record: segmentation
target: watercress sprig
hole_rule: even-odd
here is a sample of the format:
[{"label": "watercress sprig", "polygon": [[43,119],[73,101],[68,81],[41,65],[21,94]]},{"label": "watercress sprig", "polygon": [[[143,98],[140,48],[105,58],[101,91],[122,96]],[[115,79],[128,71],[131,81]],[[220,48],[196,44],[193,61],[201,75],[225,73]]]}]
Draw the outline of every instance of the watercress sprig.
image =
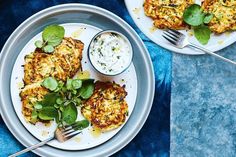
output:
[{"label": "watercress sprig", "polygon": [[[77,107],[81,105],[82,100],[87,99],[93,94],[94,88],[94,80],[92,79],[82,80],[75,78],[77,79],[67,79],[66,83],[59,81],[52,77],[48,77],[46,78],[45,78],[41,85],[49,90],[50,92],[43,97],[42,101],[36,102],[34,105],[34,109],[32,113],[31,120],[34,123],[41,120],[47,121],[55,119],[59,126],[62,125],[67,124],[69,125],[75,122],[78,114]],[[89,122],[85,120],[78,122],[81,124],[79,128],[82,129],[83,127],[87,127]]]},{"label": "watercress sprig", "polygon": [[58,25],[49,25],[51,26],[47,26],[43,31],[42,36],[42,42],[41,40],[37,40],[35,43],[35,45],[37,48],[41,48],[44,52],[48,53],[52,53],[53,52],[55,47],[60,44],[65,34],[65,31],[63,27]]},{"label": "watercress sprig", "polygon": [[208,43],[209,39],[210,39],[211,31],[207,25],[211,20],[213,18],[213,14],[205,13],[203,11],[200,5],[196,4],[192,4],[184,11],[183,18],[186,23],[193,27],[194,33],[194,35],[199,42],[204,45]]}]

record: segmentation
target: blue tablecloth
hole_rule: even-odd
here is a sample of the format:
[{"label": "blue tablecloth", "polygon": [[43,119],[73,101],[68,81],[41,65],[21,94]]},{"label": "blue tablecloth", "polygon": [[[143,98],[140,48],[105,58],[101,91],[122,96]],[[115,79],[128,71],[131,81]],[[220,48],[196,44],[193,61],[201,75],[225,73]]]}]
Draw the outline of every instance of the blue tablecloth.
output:
[{"label": "blue tablecloth", "polygon": [[[170,153],[172,157],[236,157],[236,151],[236,99],[235,95],[236,91],[236,86],[235,82],[236,78],[236,69],[235,65],[223,61],[209,55],[191,56],[176,54],[174,54],[173,57],[171,101],[171,148]],[[235,43],[230,46],[216,53],[236,61],[236,45]]]},{"label": "blue tablecloth", "polygon": [[[2,47],[9,36],[14,30],[19,25],[26,19],[36,12],[51,6],[66,3],[85,3],[99,6],[111,11],[121,17],[133,27],[141,37],[148,49],[152,60],[155,71],[156,83],[156,89],[154,103],[150,114],[144,126],[140,132],[127,146],[113,156],[122,157],[142,157],[146,156],[151,157],[165,157],[169,156],[170,144],[170,99],[171,77],[171,60],[172,56],[170,52],[156,45],[147,38],[135,25],[127,11],[123,0],[111,0],[107,1],[101,0],[81,0],[77,1],[73,0],[10,0],[4,1],[0,0],[0,32],[1,36],[0,41],[0,49]],[[0,117],[0,156],[6,156],[12,153],[20,150],[24,148],[11,134],[5,125],[2,119]],[[33,157],[37,156],[32,153],[28,153],[22,156]]]}]

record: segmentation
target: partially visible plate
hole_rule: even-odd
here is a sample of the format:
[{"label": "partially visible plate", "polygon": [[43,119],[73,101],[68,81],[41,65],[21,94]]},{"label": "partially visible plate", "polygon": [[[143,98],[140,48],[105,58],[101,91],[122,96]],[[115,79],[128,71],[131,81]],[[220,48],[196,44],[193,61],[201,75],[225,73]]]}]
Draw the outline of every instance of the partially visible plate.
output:
[{"label": "partially visible plate", "polygon": [[[163,31],[158,29],[153,26],[153,20],[149,17],[145,16],[143,6],[144,0],[136,0],[135,2],[132,0],[125,0],[125,3],[130,15],[136,24],[144,34],[154,42],[160,46],[172,51],[179,53],[191,55],[194,55],[205,54],[201,51],[190,48],[188,48],[180,49],[176,48],[163,38],[162,35]],[[230,45],[236,41],[236,32],[227,32],[220,35],[216,35],[212,34],[208,44],[204,46],[199,43],[195,38],[193,34],[192,30],[188,31],[184,30],[180,31],[188,36],[189,36],[190,41],[200,46],[202,46],[208,49],[213,51],[217,51],[222,49]],[[195,0],[196,3],[200,4],[202,2],[199,0]]]},{"label": "partially visible plate", "polygon": [[[65,24],[61,24],[65,30],[65,36],[80,40],[84,43],[83,57],[82,61],[82,67],[83,71],[89,72],[90,77],[96,80],[105,81],[114,81],[122,86],[125,85],[128,94],[126,98],[128,105],[129,114],[126,120],[131,116],[135,103],[137,92],[137,78],[134,66],[133,64],[124,72],[116,76],[106,76],[99,73],[93,68],[89,61],[87,53],[88,45],[90,44],[91,40],[101,29],[93,26],[81,23],[67,23]],[[30,133],[40,140],[45,140],[53,135],[56,128],[56,123],[54,122],[50,123],[50,125],[45,125],[39,122],[34,125],[26,121],[22,113],[22,104],[21,99],[19,95],[23,82],[24,72],[24,68],[21,66],[25,64],[24,59],[26,55],[34,51],[36,47],[34,45],[34,41],[41,40],[42,32],[41,32],[33,37],[24,47],[20,53],[15,63],[12,71],[11,82],[11,93],[13,105],[17,115],[22,123],[27,129]],[[48,143],[51,146],[62,149],[69,150],[78,150],[91,148],[96,146],[105,142],[114,136],[123,126],[123,125],[118,128],[114,130],[107,132],[101,133],[98,131],[93,131],[93,127],[89,127],[83,130],[82,129],[82,133],[71,139],[63,143],[61,143],[56,140]],[[77,119],[81,120],[85,118],[80,114],[80,110]]]},{"label": "partially visible plate", "polygon": [[40,141],[27,130],[18,117],[13,105],[13,102],[18,100],[12,100],[10,91],[11,77],[12,71],[18,57],[24,47],[29,41],[43,30],[47,26],[52,24],[81,23],[103,30],[110,29],[123,33],[130,41],[134,50],[133,63],[137,78],[137,92],[136,101],[132,113],[127,121],[120,131],[118,132],[111,138],[105,142],[89,149],[77,150],[65,150],[56,148],[49,145],[46,145],[32,151],[40,156],[51,157],[63,157],[67,156],[74,157],[102,157],[109,156],[122,148],[130,142],[137,134],[144,124],[148,116],[151,109],[154,96],[155,84],[154,73],[152,63],[144,44],[132,28],[120,18],[107,10],[94,6],[82,4],[63,4],[42,10],[29,18],[20,25],[10,36],[4,46],[1,52],[0,61],[0,113],[5,123],[11,132],[16,138],[19,141],[25,146],[29,146],[37,143]]}]

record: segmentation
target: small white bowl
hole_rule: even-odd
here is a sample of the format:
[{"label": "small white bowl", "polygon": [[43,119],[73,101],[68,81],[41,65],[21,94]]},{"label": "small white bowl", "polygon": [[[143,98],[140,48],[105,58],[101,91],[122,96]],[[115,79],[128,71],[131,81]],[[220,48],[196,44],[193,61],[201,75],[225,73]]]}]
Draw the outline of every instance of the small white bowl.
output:
[{"label": "small white bowl", "polygon": [[[95,69],[100,73],[104,75],[110,76],[114,76],[120,74],[125,71],[129,67],[132,62],[133,56],[133,51],[132,46],[130,42],[126,36],[116,31],[110,30],[104,30],[106,31],[102,31],[95,35],[91,41],[88,48],[88,56],[89,60],[93,67]],[[129,50],[127,50],[131,53],[128,55],[130,55],[129,59],[125,65],[119,70],[116,72],[114,72],[110,73],[105,71],[105,70],[103,71],[96,66],[93,59],[92,60],[93,55],[91,55],[92,50],[91,46],[97,38],[101,36],[102,34],[106,34],[104,33],[110,33],[115,34],[119,36],[123,39],[124,39],[127,44],[128,44]]]}]

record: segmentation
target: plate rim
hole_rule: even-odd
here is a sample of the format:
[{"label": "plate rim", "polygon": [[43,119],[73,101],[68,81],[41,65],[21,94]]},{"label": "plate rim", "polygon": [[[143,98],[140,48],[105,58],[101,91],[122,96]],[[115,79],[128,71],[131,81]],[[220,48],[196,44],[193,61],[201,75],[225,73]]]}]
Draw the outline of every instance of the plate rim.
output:
[{"label": "plate rim", "polygon": [[[113,13],[109,11],[99,7],[87,4],[77,3],[68,3],[64,4],[58,5],[42,10],[28,18],[22,23],[17,27],[7,40],[2,49],[0,57],[0,73],[2,70],[2,64],[6,62],[6,54],[9,50],[12,46],[13,41],[17,39],[17,36],[23,32],[24,28],[26,28],[45,16],[51,15],[60,12],[64,12],[69,10],[72,11],[79,11],[81,10],[95,13],[104,16],[109,19],[115,22],[121,22],[121,27],[129,30],[127,31],[136,43],[141,43],[137,45],[144,52],[148,52],[142,41],[138,35],[127,22],[126,22],[119,17]],[[149,75],[148,79],[149,81],[149,85],[150,89],[148,90],[149,94],[149,99],[145,100],[146,104],[152,104],[146,107],[146,111],[142,118],[145,119],[141,121],[134,132],[130,136],[127,140],[121,142],[115,145],[114,145],[112,149],[106,152],[100,152],[109,155],[110,155],[118,151],[128,144],[137,134],[140,130],[146,121],[151,109],[154,97],[155,85],[154,72],[153,67],[150,56],[146,53],[141,53],[142,56],[144,56],[144,61],[149,69],[147,72]],[[3,120],[10,131],[14,135],[17,140],[25,146],[31,145],[33,143],[23,137],[15,130],[13,125],[9,117],[4,112],[4,104],[3,106],[4,98],[2,97],[2,93],[0,93],[0,111]],[[41,148],[33,151],[34,153],[43,156],[47,153]],[[2,82],[3,74],[0,77],[0,83]],[[37,141],[39,140],[32,137]]]},{"label": "plate rim", "polygon": [[[184,49],[179,49],[164,43],[161,44],[157,41],[155,39],[148,31],[149,30],[144,29],[140,23],[139,21],[138,23],[138,19],[135,18],[133,12],[132,14],[132,9],[133,8],[129,7],[128,2],[130,0],[124,0],[126,8],[127,8],[128,12],[135,24],[149,39],[153,42],[159,46],[168,50],[172,52],[173,52],[186,55],[206,55],[206,53],[200,51],[196,51],[192,50],[192,52],[190,51],[190,53],[184,53],[182,50]],[[222,47],[211,48],[212,51],[215,52],[219,51],[231,45],[236,42],[236,37],[235,40],[233,40],[229,42]],[[192,53],[195,52],[197,53]]]}]

